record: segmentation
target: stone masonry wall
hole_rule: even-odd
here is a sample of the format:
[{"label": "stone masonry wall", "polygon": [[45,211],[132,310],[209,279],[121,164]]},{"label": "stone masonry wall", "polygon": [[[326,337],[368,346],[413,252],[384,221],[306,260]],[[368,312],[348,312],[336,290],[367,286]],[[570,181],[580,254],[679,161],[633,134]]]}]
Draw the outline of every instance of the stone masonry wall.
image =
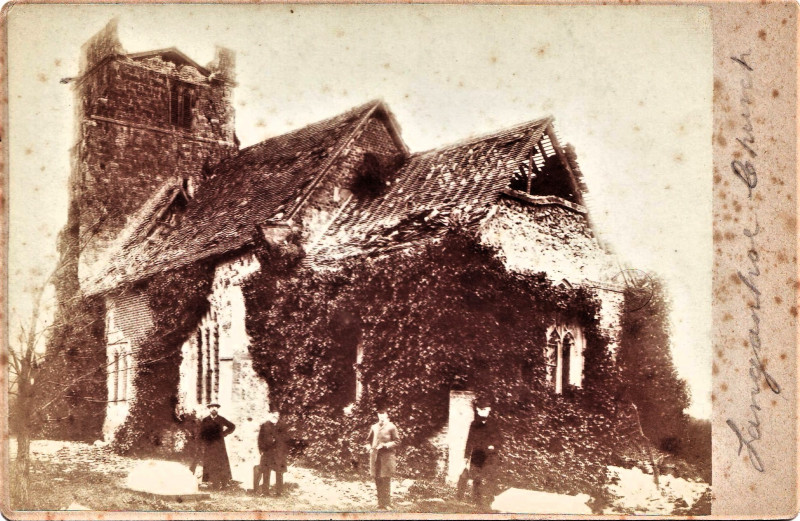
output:
[{"label": "stone masonry wall", "polygon": [[621,328],[621,318],[624,300],[624,294],[620,289],[599,286],[593,288],[597,293],[601,301],[601,307],[599,320],[601,330],[610,337],[609,349],[615,361],[620,338]]},{"label": "stone masonry wall", "polygon": [[[556,284],[564,280],[573,285],[582,285],[592,288],[601,300],[600,327],[611,339],[609,350],[615,355],[618,343],[623,297],[622,290],[610,281],[619,271],[614,258],[599,245],[592,232],[585,214],[557,204],[532,204],[503,196],[479,231],[484,242],[500,249],[504,261],[511,270],[530,273],[543,272]],[[570,381],[574,378],[571,367]]]},{"label": "stone masonry wall", "polygon": [[[77,107],[77,143],[73,151],[73,193],[78,201],[81,237],[90,236],[86,231],[97,225],[93,247],[83,252],[82,264],[92,264],[102,252],[105,243],[114,239],[130,217],[167,179],[176,177],[200,179],[204,171],[238,150],[234,140],[234,117],[231,99],[233,87],[226,83],[207,80],[193,67],[187,65],[180,68],[169,62],[136,62],[122,55],[100,63],[79,80],[76,87]],[[171,87],[177,82],[192,93],[191,127],[172,126],[170,117]]]},{"label": "stone masonry wall", "polygon": [[603,282],[616,273],[614,258],[602,249],[593,235],[585,215],[557,204],[546,204],[534,205],[503,196],[492,210],[491,216],[480,229],[481,241],[499,248],[509,269],[520,272],[544,272],[556,283],[565,279],[572,284],[581,284],[586,280]]},{"label": "stone masonry wall", "polygon": [[[251,254],[217,265],[209,298],[210,309],[200,322],[196,331],[183,343],[178,396],[179,407],[186,413],[194,413],[199,419],[208,414],[207,403],[217,402],[221,405],[220,414],[236,425],[236,430],[226,441],[234,479],[248,483],[252,478],[252,466],[259,460],[256,442],[260,424],[264,422],[269,408],[267,383],[254,372],[249,349],[249,339],[245,327],[245,303],[240,284],[250,275],[261,268],[257,259]],[[218,368],[213,360],[218,360]]]}]

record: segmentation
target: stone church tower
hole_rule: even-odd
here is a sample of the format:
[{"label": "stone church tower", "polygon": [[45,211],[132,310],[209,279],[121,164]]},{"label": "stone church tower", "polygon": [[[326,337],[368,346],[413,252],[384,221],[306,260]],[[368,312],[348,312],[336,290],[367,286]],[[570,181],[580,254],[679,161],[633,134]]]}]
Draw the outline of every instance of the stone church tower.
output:
[{"label": "stone church tower", "polygon": [[215,165],[238,150],[238,141],[235,135],[232,93],[234,85],[234,52],[218,47],[215,60],[207,66],[201,66],[175,48],[128,54],[123,49],[117,36],[117,20],[112,20],[105,28],[83,45],[80,75],[74,82],[75,98],[76,143],[72,153],[71,201],[66,240],[79,244],[80,258],[79,278],[83,279],[92,272],[92,265],[103,260],[113,241],[119,237],[130,217],[168,181],[182,182],[186,197],[191,197],[194,188]]},{"label": "stone church tower", "polygon": [[[175,48],[127,54],[119,42],[116,20],[112,20],[106,27],[85,43],[82,49],[79,76],[71,80],[75,95],[75,143],[71,152],[70,201],[66,225],[59,235],[58,244],[60,259],[54,282],[58,304],[55,317],[56,328],[48,344],[49,371],[76,381],[65,393],[66,398],[47,408],[46,416],[69,418],[68,429],[89,436],[100,435],[106,407],[68,398],[72,396],[96,396],[104,393],[105,379],[89,381],[76,376],[105,365],[106,355],[103,302],[87,295],[85,283],[106,261],[126,234],[128,226],[158,191],[178,192],[174,204],[185,204],[215,165],[238,152],[238,141],[235,135],[232,96],[235,80],[233,51],[218,47],[214,62],[203,67]],[[45,424],[47,429],[61,429],[53,422]]]}]

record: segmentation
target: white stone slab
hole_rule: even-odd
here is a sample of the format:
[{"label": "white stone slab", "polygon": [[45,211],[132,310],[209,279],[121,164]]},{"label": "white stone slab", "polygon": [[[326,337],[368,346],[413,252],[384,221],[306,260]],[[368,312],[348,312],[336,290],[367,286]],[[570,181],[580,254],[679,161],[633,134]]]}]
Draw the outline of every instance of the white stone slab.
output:
[{"label": "white stone slab", "polygon": [[152,494],[168,496],[190,495],[199,493],[197,480],[186,465],[176,462],[153,460],[144,460],[132,469],[127,478],[125,485],[128,489]]},{"label": "white stone slab", "polygon": [[588,494],[568,495],[551,493],[515,488],[510,488],[497,496],[491,506],[493,510],[505,513],[542,514],[592,514],[592,510],[587,504],[590,498]]}]

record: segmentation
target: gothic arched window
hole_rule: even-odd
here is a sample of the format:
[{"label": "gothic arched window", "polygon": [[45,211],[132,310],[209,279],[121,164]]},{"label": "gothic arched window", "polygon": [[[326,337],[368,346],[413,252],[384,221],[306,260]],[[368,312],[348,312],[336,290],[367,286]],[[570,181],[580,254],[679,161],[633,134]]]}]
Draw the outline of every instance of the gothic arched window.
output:
[{"label": "gothic arched window", "polygon": [[112,401],[117,402],[119,399],[119,382],[120,360],[120,355],[118,350],[114,350],[113,355],[113,364],[111,369],[113,376],[113,386]]},{"label": "gothic arched window", "polygon": [[553,329],[547,341],[545,361],[546,365],[546,379],[556,390],[558,393],[558,386],[556,370],[558,362],[561,343],[561,339],[556,329]]},{"label": "gothic arched window", "polygon": [[574,338],[571,332],[567,332],[564,337],[562,347],[562,355],[561,359],[562,361],[560,369],[562,377],[561,376],[562,386],[562,392],[568,388],[571,384],[570,377],[570,367],[573,347],[575,344]]},{"label": "gothic arched window", "polygon": [[128,362],[129,355],[125,352],[121,357],[121,361],[120,392],[119,400],[127,400],[128,377],[129,373],[129,360]]}]

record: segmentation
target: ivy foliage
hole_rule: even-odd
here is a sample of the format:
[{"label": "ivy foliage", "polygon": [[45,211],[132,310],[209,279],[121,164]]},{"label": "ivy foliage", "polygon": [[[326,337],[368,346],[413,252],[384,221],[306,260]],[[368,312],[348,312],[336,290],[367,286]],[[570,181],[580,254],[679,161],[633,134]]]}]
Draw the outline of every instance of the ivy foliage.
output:
[{"label": "ivy foliage", "polygon": [[[623,399],[632,401],[638,408],[644,433],[659,449],[672,453],[678,453],[686,428],[686,419],[683,410],[689,406],[690,396],[686,382],[679,377],[671,356],[671,335],[669,318],[670,304],[662,282],[651,274],[626,287],[627,296],[623,310],[618,361],[621,379],[625,384],[620,393]],[[644,290],[647,295],[644,306],[636,304],[642,302],[641,294]]]},{"label": "ivy foliage", "polygon": [[10,408],[10,427],[16,430],[18,422],[23,421],[41,438],[93,441],[100,437],[105,413],[106,380],[108,371],[105,352],[104,304],[98,297],[74,297],[61,299],[54,321],[54,327],[48,343],[47,352],[41,371],[37,377],[31,404],[18,410]]},{"label": "ivy foliage", "polygon": [[198,263],[187,267],[158,274],[141,286],[132,290],[146,293],[154,324],[136,355],[136,369],[133,384],[135,391],[126,420],[117,432],[114,440],[116,449],[122,453],[147,454],[158,452],[164,442],[163,437],[166,430],[177,427],[184,420],[176,415],[182,344],[209,308],[209,299],[214,268],[210,264]]},{"label": "ivy foliage", "polygon": [[[269,383],[270,403],[280,407],[301,437],[297,453],[305,463],[333,470],[363,469],[367,462],[362,447],[377,404],[387,406],[403,437],[399,470],[411,476],[432,476],[442,456],[430,440],[446,425],[450,390],[471,389],[492,399],[500,416],[510,418],[506,435],[513,441],[507,468],[520,479],[546,473],[532,454],[542,456],[555,438],[596,435],[608,426],[608,420],[585,421],[586,415],[604,419],[611,406],[607,384],[614,381],[606,339],[597,326],[599,303],[590,290],[555,285],[543,275],[520,275],[507,271],[493,249],[480,245],[472,235],[454,229],[439,241],[378,257],[361,257],[348,260],[337,271],[316,271],[288,262],[280,247],[265,248],[259,258],[264,268],[245,283],[246,322],[255,369]],[[547,327],[566,320],[582,325],[587,340],[585,386],[566,397],[554,395],[546,382],[544,357]],[[361,399],[349,407],[350,415],[341,413],[355,398],[357,353],[363,353],[357,366],[364,387]],[[583,431],[574,426],[576,420],[551,413],[564,408],[577,411]],[[533,427],[526,418],[548,418],[547,429]],[[582,456],[575,447],[562,457],[577,462]],[[269,266],[284,266],[283,270],[271,270]]]}]

